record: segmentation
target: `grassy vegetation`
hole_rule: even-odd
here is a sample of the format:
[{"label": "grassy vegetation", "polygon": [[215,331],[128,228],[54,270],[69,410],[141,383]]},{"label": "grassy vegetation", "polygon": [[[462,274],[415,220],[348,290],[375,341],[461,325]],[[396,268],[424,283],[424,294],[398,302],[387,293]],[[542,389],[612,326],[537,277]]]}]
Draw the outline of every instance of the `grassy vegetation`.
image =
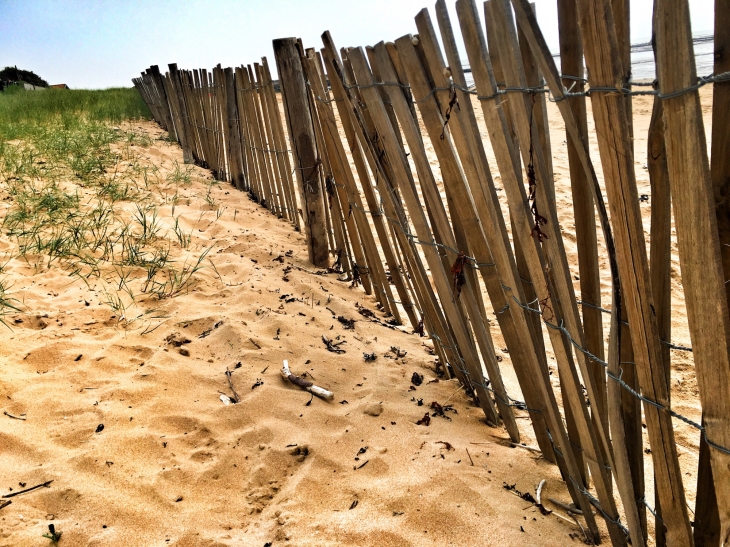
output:
[{"label": "grassy vegetation", "polygon": [[[192,232],[186,233],[174,213],[179,187],[191,184],[191,167],[175,163],[165,176],[155,164],[142,159],[142,151],[154,143],[148,135],[127,122],[150,116],[147,108],[135,89],[112,89],[100,91],[50,90],[0,93],[0,195],[8,204],[1,225],[2,236],[11,239],[16,250],[11,260],[21,260],[38,272],[57,266],[89,285],[101,282],[105,302],[127,325],[141,318],[151,319],[149,309],[130,317],[130,310],[145,294],[158,300],[172,297],[186,290],[194,280],[193,275],[201,269],[210,249],[191,250]],[[17,309],[7,288],[0,279],[0,317]],[[169,223],[162,216],[160,206],[172,203],[172,216]],[[210,203],[212,199],[209,192],[204,201]]]},{"label": "grassy vegetation", "polygon": [[50,88],[37,91],[25,91],[22,87],[12,86],[0,94],[0,141],[24,138],[49,125],[70,130],[91,122],[106,122],[117,123],[132,119],[150,119],[151,115],[147,106],[134,88],[112,88],[104,90],[66,90]]}]

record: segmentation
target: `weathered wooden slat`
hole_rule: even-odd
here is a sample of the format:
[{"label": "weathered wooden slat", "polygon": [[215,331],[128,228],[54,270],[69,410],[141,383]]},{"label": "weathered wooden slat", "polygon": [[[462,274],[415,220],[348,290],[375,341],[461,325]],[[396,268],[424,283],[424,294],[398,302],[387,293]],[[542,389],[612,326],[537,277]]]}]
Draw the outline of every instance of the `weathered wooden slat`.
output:
[{"label": "weathered wooden slat", "polygon": [[[341,67],[340,59],[336,54],[336,49],[329,35],[326,31],[322,37],[325,47],[322,53],[326,70],[332,87],[333,99],[337,107],[343,129],[368,206],[378,239],[400,299],[413,327],[417,328],[420,321],[416,314],[412,300],[406,289],[402,273],[399,268],[394,249],[397,243],[394,238],[391,246],[383,215],[379,212],[381,207],[375,194],[365,163],[361,149],[355,136],[355,130],[348,115],[343,108],[346,95],[342,82],[336,72],[336,67]],[[354,216],[365,248],[373,248],[367,252],[369,256],[374,254],[377,249],[359,191],[351,170],[348,164],[344,171],[349,213]]]},{"label": "weathered wooden slat", "polygon": [[[521,173],[516,172],[512,149],[513,142],[501,107],[501,97],[495,94],[496,86],[486,52],[486,45],[479,23],[474,2],[457,1],[457,10],[478,93],[483,98],[482,107],[514,221],[517,227],[515,235],[520,238],[536,290],[543,305],[543,318],[547,321],[555,321],[551,314],[545,317],[553,308],[552,303],[546,308],[544,304],[549,303],[550,299],[544,272],[542,253],[537,241],[531,237],[532,223],[524,187],[521,181]],[[549,328],[559,366],[574,385],[574,389],[566,391],[571,398],[568,402],[573,408],[579,423],[583,428],[581,438],[589,459],[598,463],[602,458],[597,446],[597,440],[588,426],[588,417],[574,368],[570,367],[567,356],[559,354],[564,350],[561,333]],[[540,387],[547,405],[549,423],[553,437],[561,448],[566,460],[570,480],[577,488],[583,488],[578,467],[573,457],[552,390],[548,384],[541,382]],[[603,510],[615,520],[616,513],[612,497],[607,495],[605,469],[600,464],[592,465]],[[515,35],[512,27],[512,51],[505,49],[507,37],[500,38],[502,62],[507,76],[507,64],[517,65]],[[529,135],[519,135],[526,130],[518,126],[526,126],[528,131],[526,105],[515,104],[516,116],[521,110],[522,123],[516,125],[521,144],[530,142]],[[588,508],[590,503],[581,494],[576,501],[587,508],[584,512],[591,532],[597,536],[598,530]],[[501,13],[497,13],[495,28],[510,29],[505,6],[501,4]],[[608,523],[612,538],[620,544],[624,534]],[[538,151],[540,143],[533,143]],[[539,370],[532,373],[539,375],[543,374]]]},{"label": "weathered wooden slat", "polygon": [[[717,205],[709,166],[699,93],[695,90],[675,97],[665,97],[694,85],[697,78],[688,3],[683,0],[657,0],[656,11],[657,72],[660,91],[664,96],[665,143],[683,285],[690,333],[707,437],[721,446],[730,447],[730,318],[728,310],[727,289],[723,268],[716,210]],[[730,540],[730,454],[711,447],[710,454],[721,528],[721,544]],[[672,521],[674,515],[662,496],[662,514],[669,528],[667,535],[669,545],[674,541]]]},{"label": "weathered wooden slat", "polygon": [[[451,222],[455,225],[460,224],[463,233],[461,242],[458,238],[444,243],[453,247],[458,242],[467,244],[467,249],[474,253],[477,261],[488,265],[492,259],[466,183],[460,170],[450,135],[444,132],[441,140],[443,121],[434,97],[418,103],[424,124],[439,161],[451,212]],[[406,138],[411,155],[417,170],[421,191],[433,211],[443,238],[447,233],[448,218],[442,204],[439,190],[420,134],[403,95],[396,87],[388,86],[387,91],[395,113]],[[491,339],[482,310],[467,301],[470,318],[475,331],[485,333],[478,337],[483,359],[493,387],[498,408],[512,439],[519,439],[520,435],[498,367]],[[413,91],[417,96],[426,96],[429,92],[426,77],[411,42],[409,51],[403,51],[406,41],[401,41],[397,48]],[[375,48],[379,67],[385,81],[393,81],[396,77],[385,44],[381,42]],[[470,279],[462,298],[471,298],[467,291],[481,291],[479,284]],[[452,207],[458,202],[458,212]]]},{"label": "weathered wooden slat", "polygon": [[[356,165],[362,188],[365,192],[371,210],[380,210],[380,205],[375,199],[373,190],[364,163],[359,166],[358,159],[367,161],[375,175],[375,181],[381,194],[384,215],[372,215],[375,226],[386,217],[390,222],[404,256],[419,296],[425,327],[434,341],[435,346],[445,370],[449,371],[449,364],[460,362],[461,357],[454,333],[441,308],[420,256],[406,230],[405,213],[399,208],[399,204],[385,186],[385,175],[376,160],[377,156],[370,142],[359,111],[359,102],[355,102],[353,82],[348,80],[328,30],[321,36],[325,47],[323,53],[340,115]],[[454,373],[466,386],[465,378],[458,367],[454,366]],[[369,192],[374,202],[370,202]]]},{"label": "weathered wooden slat", "polygon": [[178,107],[180,119],[180,125],[178,133],[178,137],[183,151],[184,164],[193,163],[192,148],[190,141],[192,137],[189,118],[182,88],[182,83],[176,62],[168,65],[171,81]]},{"label": "weathered wooden slat", "polygon": [[284,134],[280,108],[277,100],[266,57],[262,57],[262,68],[266,82],[265,89],[265,93],[269,102],[269,110],[278,156],[277,158],[281,165],[280,171],[284,176],[284,180],[287,191],[287,203],[291,210],[290,217],[294,222],[298,229],[300,229],[301,218],[297,201],[297,195],[295,182],[294,182],[288,147]]},{"label": "weathered wooden slat", "polygon": [[[725,281],[730,279],[730,153],[730,124],[726,123],[727,112],[730,108],[730,82],[716,82],[713,86],[713,109],[710,168],[714,194],[722,267]],[[710,454],[711,449],[704,438],[700,435],[700,456],[697,480],[697,492],[695,510],[694,540],[697,547],[714,547],[720,544],[720,525],[717,498],[712,470]],[[714,59],[714,74],[720,74],[730,71],[730,4],[721,0],[715,0]],[[726,295],[730,309],[730,284],[726,283]]]},{"label": "weathered wooden slat", "polygon": [[[407,163],[403,149],[399,146],[380,96],[377,90],[372,86],[373,80],[361,49],[355,48],[348,51],[362,95],[387,156],[390,165],[397,180],[402,182],[397,187],[406,203],[409,215],[420,241],[432,241],[428,222],[417,194],[410,169]],[[464,364],[471,380],[471,386],[477,395],[479,404],[489,420],[499,424],[499,420],[494,404],[485,386],[478,355],[466,323],[455,298],[451,287],[453,283],[444,268],[436,247],[431,245],[425,245],[423,249],[441,300],[441,304],[454,327],[454,332],[465,360]],[[447,226],[439,225],[438,230],[451,231]],[[412,39],[409,35],[406,39],[410,44]],[[408,71],[408,63],[404,59],[404,64]]]},{"label": "weathered wooden slat", "polygon": [[[348,248],[345,240],[346,230],[340,210],[340,203],[339,196],[336,191],[335,177],[331,163],[337,163],[336,151],[330,139],[325,137],[324,120],[320,115],[320,107],[317,100],[318,92],[322,92],[322,84],[315,58],[313,49],[308,49],[306,55],[302,56],[302,63],[309,86],[310,92],[310,104],[314,125],[317,148],[322,160],[323,175],[325,182],[325,210],[328,214],[329,224],[328,229],[333,231],[334,241],[330,240],[330,247],[335,257],[339,256],[341,265],[345,264],[345,271],[351,272],[349,256],[347,254]],[[386,303],[384,310],[389,311],[388,301],[384,299]],[[364,261],[364,256],[361,249],[357,250]]]}]

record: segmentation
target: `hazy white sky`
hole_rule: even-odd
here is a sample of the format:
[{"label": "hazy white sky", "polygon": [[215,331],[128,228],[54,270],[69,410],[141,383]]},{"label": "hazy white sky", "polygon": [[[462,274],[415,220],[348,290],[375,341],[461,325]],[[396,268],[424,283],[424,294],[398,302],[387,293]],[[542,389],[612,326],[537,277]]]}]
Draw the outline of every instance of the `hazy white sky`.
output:
[{"label": "hazy white sky", "polygon": [[[393,40],[407,33],[416,33],[414,17],[422,7],[428,7],[435,22],[432,0],[370,0],[363,2],[340,0],[55,0],[0,0],[0,67],[17,65],[21,69],[32,70],[51,83],[65,83],[74,88],[99,88],[131,85],[131,79],[152,64],[158,64],[164,70],[171,61],[183,68],[210,68],[218,63],[228,66],[257,62],[266,55],[275,70],[271,41],[275,38],[293,36],[301,37],[306,47],[322,48],[320,37],[323,30],[330,30],[337,47],[370,45],[382,40]],[[652,0],[632,0],[631,42],[648,41],[651,35]],[[551,50],[557,51],[557,27],[556,0],[536,0],[538,18]],[[690,0],[694,33],[711,33],[713,26],[714,0]],[[456,29],[458,25],[452,10],[452,21]],[[453,1],[447,0],[453,10]]]}]

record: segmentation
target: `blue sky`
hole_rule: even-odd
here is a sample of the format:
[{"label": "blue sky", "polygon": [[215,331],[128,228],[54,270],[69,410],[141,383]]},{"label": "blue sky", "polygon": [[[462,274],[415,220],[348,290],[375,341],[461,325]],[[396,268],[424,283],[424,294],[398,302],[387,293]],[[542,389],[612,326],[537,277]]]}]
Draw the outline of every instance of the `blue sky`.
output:
[{"label": "blue sky", "polygon": [[[150,65],[157,64],[162,68],[172,61],[185,68],[212,67],[218,63],[228,66],[257,62],[266,55],[275,70],[271,42],[275,37],[300,36],[306,47],[321,48],[320,34],[329,29],[338,47],[369,45],[382,40],[390,40],[415,31],[414,15],[423,7],[433,8],[433,0],[371,0],[360,2],[341,0],[177,0],[0,0],[0,68],[11,64],[35,72],[51,83],[65,83],[74,88],[99,88],[131,85],[131,78]],[[632,0],[632,42],[647,41],[651,34],[651,18],[652,0]],[[536,0],[538,18],[551,48],[557,51],[557,29],[556,0]],[[691,0],[693,28],[696,33],[711,32],[713,25],[713,0]]]}]

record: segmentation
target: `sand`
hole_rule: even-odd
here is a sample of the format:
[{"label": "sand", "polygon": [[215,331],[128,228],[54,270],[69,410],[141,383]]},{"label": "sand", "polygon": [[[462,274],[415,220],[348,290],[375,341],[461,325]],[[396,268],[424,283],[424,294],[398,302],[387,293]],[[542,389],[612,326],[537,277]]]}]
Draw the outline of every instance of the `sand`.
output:
[{"label": "sand", "polygon": [[[176,211],[193,234],[190,257],[211,245],[210,260],[189,288],[173,298],[140,300],[140,313],[155,310],[136,321],[123,320],[107,304],[100,284],[88,287],[57,267],[37,271],[24,262],[12,259],[4,269],[25,312],[8,316],[0,344],[0,398],[3,411],[26,420],[0,415],[0,494],[5,495],[51,480],[51,485],[15,497],[0,512],[0,546],[41,546],[50,523],[63,532],[60,545],[191,546],[267,545],[488,546],[582,544],[580,528],[552,514],[545,516],[532,504],[504,488],[504,483],[531,494],[544,478],[543,496],[570,501],[557,469],[530,450],[510,447],[505,430],[486,426],[483,412],[466,397],[456,381],[438,377],[427,340],[405,328],[393,329],[360,315],[358,305],[385,319],[370,297],[332,273],[318,274],[308,262],[303,236],[225,183],[211,186],[210,173],[193,166],[191,183],[182,189]],[[549,106],[558,201],[571,267],[577,269],[565,138],[556,108]],[[700,414],[691,355],[673,354],[673,407],[695,418]],[[648,174],[643,168],[651,102],[639,97],[634,104],[639,192],[648,194]],[[693,501],[698,433],[677,424],[689,498]],[[304,374],[336,395],[332,403],[313,397],[280,377],[281,360],[287,359],[294,373]],[[674,342],[689,344],[675,242],[673,265]],[[180,148],[157,140],[142,152],[143,160],[169,173],[183,157]],[[495,321],[491,326],[509,393],[521,394]],[[527,412],[516,410],[525,444],[533,444]],[[240,403],[227,405],[220,395],[232,396],[225,370],[229,369]],[[324,348],[323,335],[339,343],[345,352],[337,355]],[[433,416],[432,401],[453,406],[444,416]],[[154,123],[136,124],[154,138],[162,133]],[[163,221],[169,225],[171,208],[159,194]],[[610,307],[608,275],[604,275],[605,305]],[[219,206],[213,208],[202,198],[208,190]],[[642,204],[647,231],[651,204]],[[426,412],[432,413],[430,425],[417,425]],[[421,386],[411,384],[414,372],[424,376]],[[375,352],[377,360],[366,362],[362,354]],[[12,247],[5,236],[0,237],[4,252]],[[337,319],[355,319],[353,330]]]}]

